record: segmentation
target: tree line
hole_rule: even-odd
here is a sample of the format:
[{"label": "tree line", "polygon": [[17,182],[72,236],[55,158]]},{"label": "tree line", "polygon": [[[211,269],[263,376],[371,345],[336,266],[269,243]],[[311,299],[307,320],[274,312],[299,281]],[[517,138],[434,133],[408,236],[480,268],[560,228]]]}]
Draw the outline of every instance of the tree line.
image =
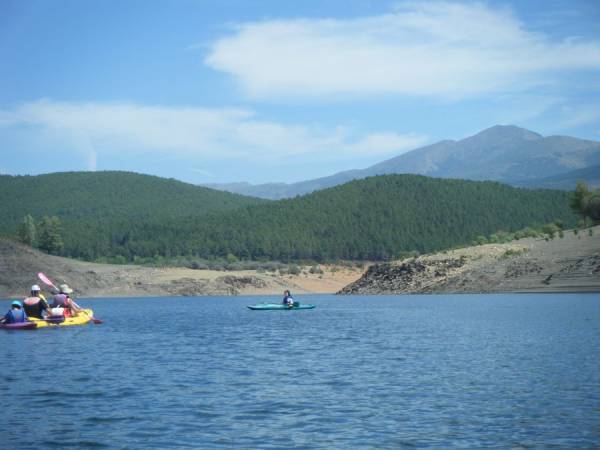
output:
[{"label": "tree line", "polygon": [[[480,236],[489,236],[498,231],[514,232],[528,226],[545,224],[559,219],[567,226],[575,225],[577,218],[569,208],[570,194],[562,191],[521,189],[494,182],[438,179],[415,175],[384,175],[355,181],[300,197],[271,202],[248,200],[228,209],[213,208],[195,212],[166,214],[156,209],[161,207],[179,211],[179,206],[150,205],[143,202],[143,209],[134,205],[135,201],[131,196],[103,203],[102,211],[88,211],[88,205],[74,202],[59,214],[38,217],[32,211],[21,217],[20,236],[47,252],[87,260],[104,260],[115,257],[122,262],[131,262],[146,258],[168,258],[184,257],[211,260],[233,257],[237,260],[276,261],[388,260],[402,257],[414,252],[425,253],[469,244]],[[100,196],[108,190],[99,185],[96,190]],[[30,240],[34,224],[36,239]],[[177,203],[166,196],[166,202]]]}]

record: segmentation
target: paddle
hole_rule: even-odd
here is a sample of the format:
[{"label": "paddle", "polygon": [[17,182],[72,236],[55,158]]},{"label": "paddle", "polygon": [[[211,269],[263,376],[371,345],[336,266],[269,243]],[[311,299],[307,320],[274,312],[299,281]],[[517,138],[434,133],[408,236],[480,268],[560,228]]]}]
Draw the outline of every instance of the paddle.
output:
[{"label": "paddle", "polygon": [[[44,273],[40,272],[39,274],[38,272],[38,278],[45,284],[53,288],[57,291],[61,290],[54,285],[54,284]],[[73,300],[71,300],[76,307],[80,309],[80,311],[87,315],[91,320],[94,324],[101,324],[104,322],[103,321],[92,316],[86,311],[82,308]]]}]

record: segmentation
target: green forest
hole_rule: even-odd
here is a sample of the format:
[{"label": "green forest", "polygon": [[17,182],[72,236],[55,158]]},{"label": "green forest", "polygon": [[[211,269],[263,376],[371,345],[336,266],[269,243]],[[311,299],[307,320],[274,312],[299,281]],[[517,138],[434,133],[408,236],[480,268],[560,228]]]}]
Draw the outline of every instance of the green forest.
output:
[{"label": "green forest", "polygon": [[573,226],[577,219],[569,206],[571,195],[564,191],[520,189],[498,183],[432,178],[415,175],[391,175],[371,177],[291,199],[276,201],[264,201],[186,184],[174,180],[122,172],[77,172],[27,177],[0,176],[0,199],[2,206],[1,235],[18,236],[21,240],[51,253],[87,260],[118,257],[123,262],[159,256],[169,258],[180,256],[207,259],[233,257],[240,260],[281,261],[385,260],[402,256],[410,252],[429,252],[469,244],[479,236],[487,236],[500,230],[510,232],[560,219],[567,226]]},{"label": "green forest", "polygon": [[209,212],[223,211],[266,202],[265,200],[224,192],[193,185],[172,179],[121,171],[103,171],[101,172],[64,172],[33,176],[20,176],[0,175],[0,203],[1,207],[0,226],[2,230],[7,230],[19,223],[27,214],[40,219],[44,216],[58,216],[63,222],[77,220],[88,222],[113,222],[121,219],[125,221],[189,217],[197,217]]}]

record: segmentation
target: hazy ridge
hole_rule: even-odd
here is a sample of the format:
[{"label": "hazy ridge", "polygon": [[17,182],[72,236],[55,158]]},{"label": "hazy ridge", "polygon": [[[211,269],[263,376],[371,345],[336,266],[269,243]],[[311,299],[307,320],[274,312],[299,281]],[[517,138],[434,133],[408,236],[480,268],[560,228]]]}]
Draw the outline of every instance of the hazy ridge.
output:
[{"label": "hazy ridge", "polygon": [[565,136],[551,136],[547,137],[519,127],[497,125],[475,135],[458,141],[446,140],[416,149],[366,168],[341,172],[325,177],[290,184],[276,183],[253,185],[247,183],[211,184],[207,186],[217,189],[269,199],[288,198],[344,183],[348,181],[376,175],[406,173],[426,175],[435,177],[498,181],[518,186],[566,189],[570,191],[578,180],[586,181],[592,186],[600,185],[599,173],[600,157],[600,142],[586,140]]}]

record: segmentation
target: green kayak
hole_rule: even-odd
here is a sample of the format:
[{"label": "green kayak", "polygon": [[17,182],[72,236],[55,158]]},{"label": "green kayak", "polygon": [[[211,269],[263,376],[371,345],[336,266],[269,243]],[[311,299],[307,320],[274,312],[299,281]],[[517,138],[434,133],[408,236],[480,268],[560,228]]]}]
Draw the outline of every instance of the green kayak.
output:
[{"label": "green kayak", "polygon": [[261,304],[253,305],[247,307],[252,310],[286,310],[309,309],[314,309],[316,305],[310,304],[303,304],[295,305],[291,308],[286,305],[280,304],[266,303]]}]

